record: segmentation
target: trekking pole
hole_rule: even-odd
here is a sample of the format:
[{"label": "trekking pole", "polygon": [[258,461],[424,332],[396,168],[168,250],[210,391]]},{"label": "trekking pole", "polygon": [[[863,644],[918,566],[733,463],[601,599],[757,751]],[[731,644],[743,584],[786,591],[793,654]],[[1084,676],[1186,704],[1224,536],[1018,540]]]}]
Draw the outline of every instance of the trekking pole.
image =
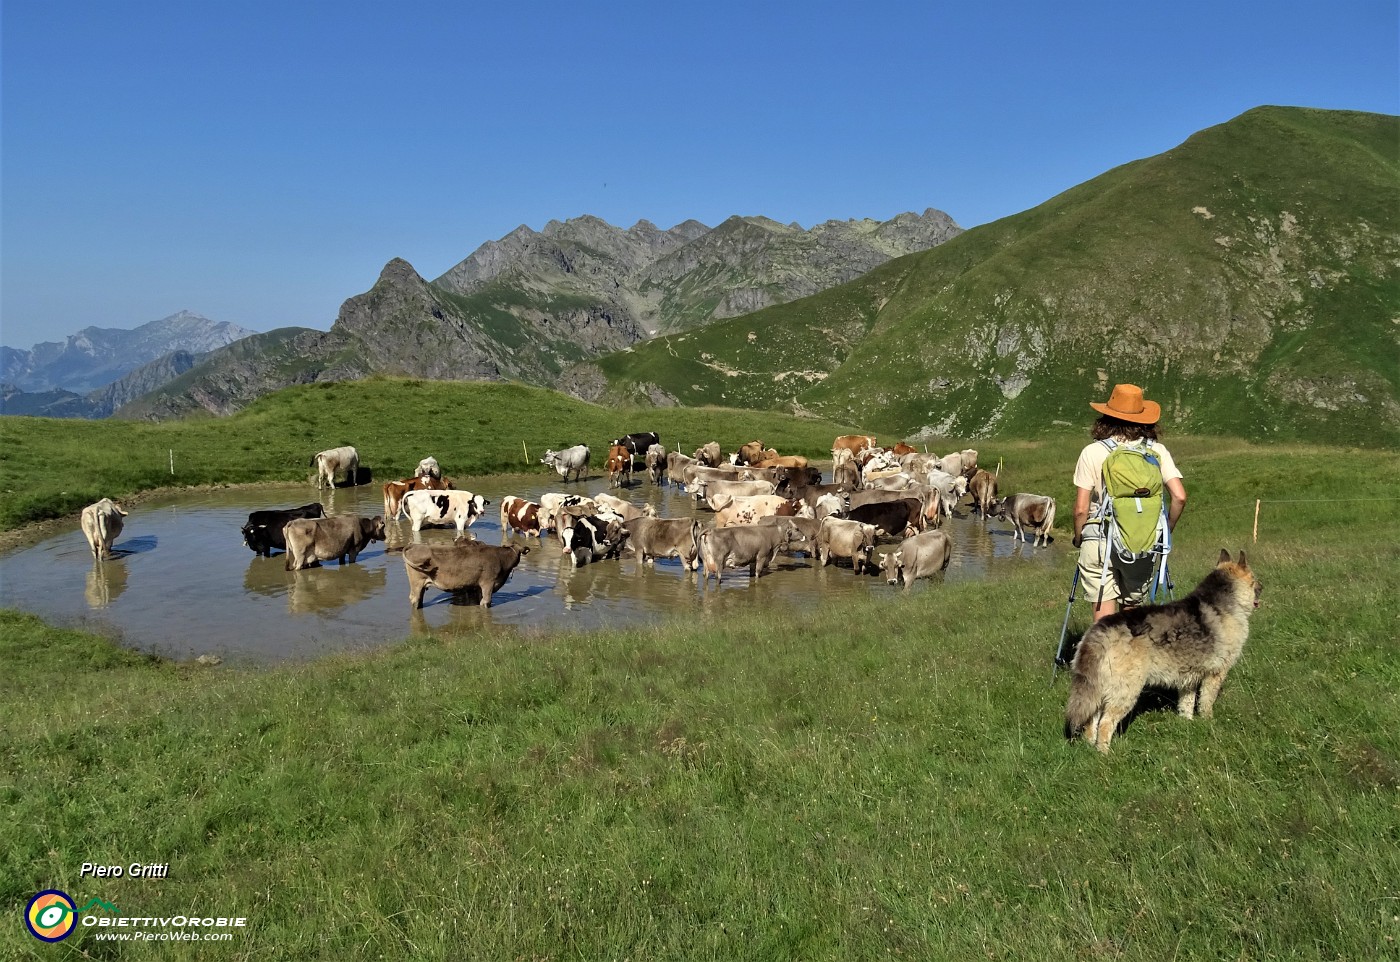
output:
[{"label": "trekking pole", "polygon": [[1080,569],[1076,563],[1075,573],[1072,583],[1061,635],[1052,667],[1052,675],[1051,684],[1052,688],[1056,678],[1059,664],[1062,658],[1072,606],[1075,600],[1077,588],[1080,577]]}]

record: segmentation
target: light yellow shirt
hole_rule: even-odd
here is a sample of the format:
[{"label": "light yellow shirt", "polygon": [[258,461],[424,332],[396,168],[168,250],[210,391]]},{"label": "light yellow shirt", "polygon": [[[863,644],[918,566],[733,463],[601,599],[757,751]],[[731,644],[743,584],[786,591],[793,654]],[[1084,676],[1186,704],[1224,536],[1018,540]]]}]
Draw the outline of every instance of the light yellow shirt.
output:
[{"label": "light yellow shirt", "polygon": [[[1095,441],[1086,446],[1081,452],[1074,473],[1073,479],[1076,487],[1091,490],[1091,517],[1095,512],[1103,494],[1102,467],[1110,452],[1109,448],[1101,442]],[[1160,443],[1153,441],[1149,448],[1160,459],[1163,483],[1183,477],[1167,448]],[[1122,444],[1127,442],[1117,441]]]}]

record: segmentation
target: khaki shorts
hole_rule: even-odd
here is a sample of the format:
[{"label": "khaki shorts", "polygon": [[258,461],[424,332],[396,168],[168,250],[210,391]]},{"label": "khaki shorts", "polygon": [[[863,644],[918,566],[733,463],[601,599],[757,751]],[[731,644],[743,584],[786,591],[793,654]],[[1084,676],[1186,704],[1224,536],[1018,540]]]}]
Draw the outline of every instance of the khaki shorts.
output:
[{"label": "khaki shorts", "polygon": [[1086,525],[1078,559],[1081,589],[1084,597],[1092,604],[1112,600],[1128,605],[1140,605],[1146,603],[1150,591],[1155,562],[1152,556],[1127,564],[1117,559],[1111,559],[1108,581],[1102,584],[1102,595],[1100,591],[1103,572],[1103,550],[1106,539],[1090,536],[1098,533],[1093,525]]}]

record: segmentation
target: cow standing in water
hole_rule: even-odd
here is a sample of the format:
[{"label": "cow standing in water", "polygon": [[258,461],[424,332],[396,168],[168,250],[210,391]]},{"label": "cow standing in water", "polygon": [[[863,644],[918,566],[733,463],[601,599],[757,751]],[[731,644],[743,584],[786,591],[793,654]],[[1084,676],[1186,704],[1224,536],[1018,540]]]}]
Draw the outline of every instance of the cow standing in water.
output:
[{"label": "cow standing in water", "polygon": [[99,501],[84,508],[81,515],[81,527],[95,560],[102,560],[111,556],[113,543],[122,530],[127,512],[109,498],[104,498]]},{"label": "cow standing in water", "polygon": [[320,561],[336,560],[342,564],[355,562],[360,552],[371,542],[385,540],[384,519],[380,516],[369,518],[351,515],[326,518],[292,520],[284,528],[284,537],[287,549],[286,570],[299,570],[319,565]]},{"label": "cow standing in water", "polygon": [[541,463],[552,465],[561,477],[568,482],[570,473],[574,475],[574,480],[582,480],[586,476],[589,465],[591,454],[589,449],[586,445],[580,444],[560,451],[546,450]]},{"label": "cow standing in water", "polygon": [[474,592],[480,596],[480,605],[490,608],[494,593],[500,590],[529,548],[521,545],[493,546],[458,539],[452,546],[432,545],[413,545],[405,548],[403,556],[409,583],[409,598],[412,609],[421,608],[425,590],[429,584],[452,593]]},{"label": "cow standing in water", "polygon": [[326,486],[335,488],[335,474],[341,471],[345,472],[346,486],[354,486],[357,482],[359,462],[358,454],[354,446],[343,446],[322,451],[315,455],[310,464],[317,469],[317,482],[318,490]]}]

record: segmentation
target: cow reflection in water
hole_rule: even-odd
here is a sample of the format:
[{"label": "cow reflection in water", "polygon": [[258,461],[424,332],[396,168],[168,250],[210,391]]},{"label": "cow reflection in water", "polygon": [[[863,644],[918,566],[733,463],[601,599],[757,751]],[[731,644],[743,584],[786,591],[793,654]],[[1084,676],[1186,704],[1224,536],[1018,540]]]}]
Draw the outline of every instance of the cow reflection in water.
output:
[{"label": "cow reflection in water", "polygon": [[87,571],[85,587],[85,599],[90,608],[102,608],[112,603],[124,592],[127,586],[128,571],[126,563],[119,558],[106,561],[100,566],[95,565]]},{"label": "cow reflection in water", "polygon": [[310,568],[283,573],[287,587],[288,610],[295,614],[310,614],[331,612],[372,598],[386,588],[386,571],[383,567],[369,568],[363,565],[346,565],[335,568]]}]

